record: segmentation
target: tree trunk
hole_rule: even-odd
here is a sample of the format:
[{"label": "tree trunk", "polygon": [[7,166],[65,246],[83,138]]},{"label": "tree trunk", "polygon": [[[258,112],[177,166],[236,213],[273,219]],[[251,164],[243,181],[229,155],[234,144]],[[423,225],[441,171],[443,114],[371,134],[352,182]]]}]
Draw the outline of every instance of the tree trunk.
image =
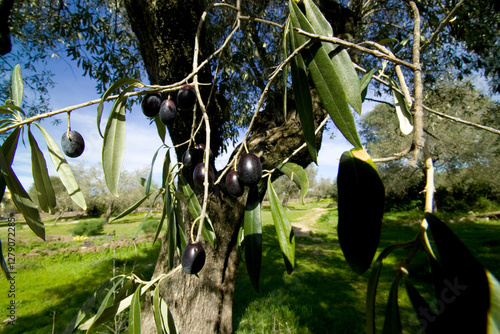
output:
[{"label": "tree trunk", "polygon": [[[228,195],[223,184],[215,185],[209,197],[208,214],[214,226],[218,245],[215,250],[203,241],[207,257],[205,266],[199,274],[199,278],[180,271],[170,278],[164,281],[160,290],[161,295],[168,304],[180,333],[232,333],[232,305],[238,262],[236,251],[236,236],[244,214],[246,194],[237,200]],[[132,27],[138,38],[141,52],[151,83],[156,84],[170,84],[179,81],[191,72],[194,39],[199,18],[203,9],[203,1],[171,1],[126,0],[125,2]],[[278,103],[267,103],[269,110],[262,110],[247,144],[248,149],[259,156],[264,169],[271,170],[303,143],[302,129],[297,114],[293,109],[293,100],[288,104],[289,108],[288,117],[286,121],[276,115],[275,105],[282,106],[282,101]],[[192,117],[189,113],[180,113],[173,126],[169,126],[169,133],[174,144],[183,142],[190,138]],[[208,111],[212,132],[211,150],[217,155],[223,139],[219,131],[223,113],[215,108]],[[156,333],[151,303],[148,299],[143,308],[143,333]],[[161,251],[156,266],[154,276],[167,272],[167,242],[163,240]],[[326,115],[325,111],[321,108],[317,96],[313,94],[316,125],[320,123]],[[291,160],[305,167],[311,162],[307,149],[303,150]],[[187,236],[193,219],[185,209]],[[259,186],[261,196],[264,195],[267,180],[262,180]],[[188,147],[184,146],[176,149],[178,160]],[[208,70],[204,75],[203,82],[211,82]],[[318,131],[317,144],[320,147],[322,131]],[[280,175],[274,174],[273,179]]]}]

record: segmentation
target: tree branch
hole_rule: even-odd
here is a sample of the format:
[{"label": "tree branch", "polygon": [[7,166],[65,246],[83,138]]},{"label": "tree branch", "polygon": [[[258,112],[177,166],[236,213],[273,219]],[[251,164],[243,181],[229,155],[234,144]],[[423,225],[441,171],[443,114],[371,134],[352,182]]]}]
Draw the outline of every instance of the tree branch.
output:
[{"label": "tree branch", "polygon": [[411,69],[414,71],[418,68],[415,65],[390,55],[383,53],[379,51],[369,49],[354,43],[348,42],[342,39],[334,37],[329,37],[310,33],[299,28],[294,29],[300,34],[307,36],[311,38],[316,39],[323,41],[342,45],[347,47],[352,48],[365,53],[370,54],[376,57],[385,59],[390,61],[396,64],[402,65]]},{"label": "tree branch", "polygon": [[421,46],[420,51],[422,53],[426,50],[429,45],[433,43],[441,32],[454,16],[459,7],[462,6],[465,1],[466,0],[461,0],[452,10],[447,16],[440,24],[436,30],[432,35],[428,41],[424,43],[425,44]]}]

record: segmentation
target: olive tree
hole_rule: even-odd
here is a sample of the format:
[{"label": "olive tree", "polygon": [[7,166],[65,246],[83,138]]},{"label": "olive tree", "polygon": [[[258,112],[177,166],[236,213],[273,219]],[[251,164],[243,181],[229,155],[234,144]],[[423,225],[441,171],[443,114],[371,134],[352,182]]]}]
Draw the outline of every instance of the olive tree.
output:
[{"label": "olive tree", "polygon": [[[433,157],[425,142],[423,93],[436,75],[453,68],[457,79],[466,70],[485,68],[495,84],[495,62],[482,61],[481,51],[494,50],[497,44],[478,43],[477,48],[457,54],[454,50],[468,42],[461,19],[455,27],[454,20],[484,7],[478,2],[320,1],[318,7],[313,0],[281,2],[276,1],[232,2],[123,0],[94,7],[93,1],[53,5],[31,15],[53,18],[40,24],[61,36],[67,52],[91,75],[100,79],[101,99],[37,115],[22,111],[23,83],[20,66],[14,66],[9,99],[1,110],[8,116],[2,121],[0,133],[9,133],[0,150],[2,179],[13,195],[13,200],[34,232],[43,239],[46,233],[37,208],[18,181],[11,163],[22,128],[30,140],[34,179],[41,211],[55,206],[53,191],[46,172],[46,163],[30,131],[42,131],[52,160],[72,199],[84,209],[87,203],[61,150],[37,120],[59,114],[77,112],[81,106],[97,105],[97,122],[103,141],[103,171],[109,192],[118,195],[126,120],[126,108],[132,101],[158,94],[162,104],[151,125],[165,144],[168,132],[173,146],[161,145],[151,161],[163,160],[163,180],[159,188],[151,186],[151,177],[145,181],[145,196],[122,214],[127,214],[148,198],[161,199],[164,204],[159,229],[168,225],[152,280],[144,281],[134,275],[113,277],[101,286],[65,330],[93,328],[129,308],[129,332],[231,333],[232,304],[239,254],[243,254],[253,287],[258,291],[263,237],[260,216],[260,202],[267,191],[285,268],[291,275],[295,265],[295,240],[292,227],[271,182],[284,173],[300,187],[302,198],[309,187],[304,167],[316,161],[324,127],[329,118],[354,148],[341,156],[338,178],[338,238],[346,261],[357,274],[372,269],[367,294],[367,332],[373,333],[377,284],[384,259],[396,249],[409,250],[394,273],[394,282],[387,303],[384,331],[401,332],[397,297],[399,282],[403,280],[422,327],[428,331],[449,332],[473,326],[481,333],[498,325],[498,281],[486,271],[442,221],[433,215]],[[420,230],[413,240],[400,241],[381,251],[373,265],[382,226],[384,188],[372,159],[361,143],[353,113],[360,114],[367,89],[372,86],[393,93],[401,131],[411,138],[412,146],[390,158],[408,156],[413,166],[424,161],[427,176],[425,210]],[[424,317],[432,309],[413,284],[406,268],[420,251],[428,256],[438,301],[451,283],[461,289],[459,298],[429,318]],[[211,155],[219,155],[242,127],[245,133],[223,170],[213,171]],[[150,84],[144,83],[134,65],[133,48],[138,51]],[[41,30],[31,23],[18,34],[23,43]],[[101,127],[104,103],[114,103],[105,127]],[[428,227],[432,232],[439,258],[428,241]],[[194,97],[192,107],[184,105],[184,94]],[[496,10],[485,15],[494,22],[499,18]],[[97,63],[89,60],[82,50],[96,55]],[[53,37],[40,36],[47,44],[54,43]],[[151,105],[147,101],[142,108],[149,115]],[[180,164],[172,164],[171,154],[175,154]],[[12,11],[13,18],[19,17],[23,11]],[[441,63],[447,56],[456,63]],[[226,179],[235,170],[237,178]]]}]

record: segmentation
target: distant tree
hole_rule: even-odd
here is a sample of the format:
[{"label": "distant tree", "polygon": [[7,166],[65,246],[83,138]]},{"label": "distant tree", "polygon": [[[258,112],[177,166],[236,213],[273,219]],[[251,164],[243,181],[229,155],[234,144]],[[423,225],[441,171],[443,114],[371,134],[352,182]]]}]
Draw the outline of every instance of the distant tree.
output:
[{"label": "distant tree", "polygon": [[[428,146],[433,156],[436,170],[436,186],[450,189],[457,186],[466,190],[470,185],[487,184],[493,198],[499,199],[500,183],[500,139],[498,135],[479,128],[445,119],[437,114],[428,112],[425,119]],[[459,119],[475,123],[488,124],[494,128],[499,126],[498,117],[500,110],[500,104],[477,90],[470,81],[459,82],[444,80],[437,83],[426,95],[424,100],[426,105],[432,105],[434,110]],[[361,119],[361,133],[367,142],[366,147],[373,157],[385,158],[386,152],[403,152],[411,147],[413,141],[408,136],[404,136],[399,129],[399,121],[393,106],[386,104],[379,104]],[[407,158],[382,164],[379,169],[387,191],[397,196],[405,197],[409,189],[415,195],[415,187],[419,188],[425,180],[425,167],[422,161],[417,170],[410,167]]]}]

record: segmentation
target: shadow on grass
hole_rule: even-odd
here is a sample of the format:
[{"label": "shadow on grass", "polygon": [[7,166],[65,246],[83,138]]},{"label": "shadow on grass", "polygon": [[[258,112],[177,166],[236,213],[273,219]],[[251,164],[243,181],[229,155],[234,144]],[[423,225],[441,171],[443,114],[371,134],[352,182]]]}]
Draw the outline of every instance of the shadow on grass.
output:
[{"label": "shadow on grass", "polygon": [[245,264],[240,265],[239,278],[236,285],[233,312],[233,327],[236,333],[269,333],[282,331],[288,333],[358,333],[364,331],[364,293],[361,284],[365,279],[352,273],[345,262],[338,246],[328,241],[320,244],[309,244],[310,237],[298,237],[296,249],[296,267],[291,275],[286,274],[280,248],[275,236],[274,225],[263,226],[264,237],[262,269],[259,294],[254,291],[247,274]]},{"label": "shadow on grass", "polygon": [[[365,333],[365,305],[366,291],[371,269],[362,275],[355,275],[346,263],[339,246],[335,226],[331,226],[332,233],[315,231],[310,237],[296,237],[296,268],[290,276],[286,274],[279,245],[276,239],[273,225],[263,225],[263,255],[260,285],[260,293],[254,292],[243,262],[238,269],[239,277],[236,284],[233,308],[233,330],[237,333]],[[451,228],[483,265],[497,277],[500,277],[500,223],[476,223],[470,222],[449,224]],[[378,331],[382,330],[389,291],[401,262],[408,256],[408,250],[396,250],[385,260],[378,284],[376,300],[376,326]],[[395,243],[412,240],[419,229],[419,224],[407,223],[415,219],[416,214],[412,213],[400,220],[384,223],[377,255],[384,248]],[[428,302],[433,302],[433,290],[428,260],[426,254],[421,250],[407,268],[413,283]],[[403,329],[409,333],[418,332],[420,328],[418,321],[405,290],[401,284],[398,298]]]},{"label": "shadow on grass", "polygon": [[[36,302],[37,306],[32,307],[37,310],[28,316],[18,316],[13,326],[0,327],[0,333],[18,334],[25,333],[62,333],[65,328],[90,296],[108,279],[112,277],[113,259],[113,250],[107,249],[99,255],[89,254],[74,254],[70,256],[63,254],[55,255],[44,259],[49,262],[44,270],[50,270],[50,262],[64,262],[69,270],[80,263],[89,271],[80,271],[77,280],[67,279],[59,279],[54,275],[52,285],[43,284],[43,288],[39,292],[42,297],[35,300],[22,299],[22,291],[16,294],[16,306],[20,308]],[[134,254],[134,250],[121,252],[117,251],[115,263],[116,275],[123,273],[130,273],[133,269],[149,279],[152,275],[154,267],[149,265],[155,263],[159,252],[159,247],[157,243],[153,248],[149,242],[148,246],[142,247],[139,253]],[[22,281],[20,277],[15,286],[20,290],[28,290],[20,284],[30,284],[30,282]],[[90,261],[86,261],[93,256],[97,258]],[[69,283],[57,284],[62,281],[69,281]],[[18,272],[18,277],[22,276],[22,272]],[[57,300],[55,304],[50,300]],[[98,304],[93,311],[97,311]],[[67,263],[71,259],[73,263]],[[74,274],[68,272],[68,276]]]}]

